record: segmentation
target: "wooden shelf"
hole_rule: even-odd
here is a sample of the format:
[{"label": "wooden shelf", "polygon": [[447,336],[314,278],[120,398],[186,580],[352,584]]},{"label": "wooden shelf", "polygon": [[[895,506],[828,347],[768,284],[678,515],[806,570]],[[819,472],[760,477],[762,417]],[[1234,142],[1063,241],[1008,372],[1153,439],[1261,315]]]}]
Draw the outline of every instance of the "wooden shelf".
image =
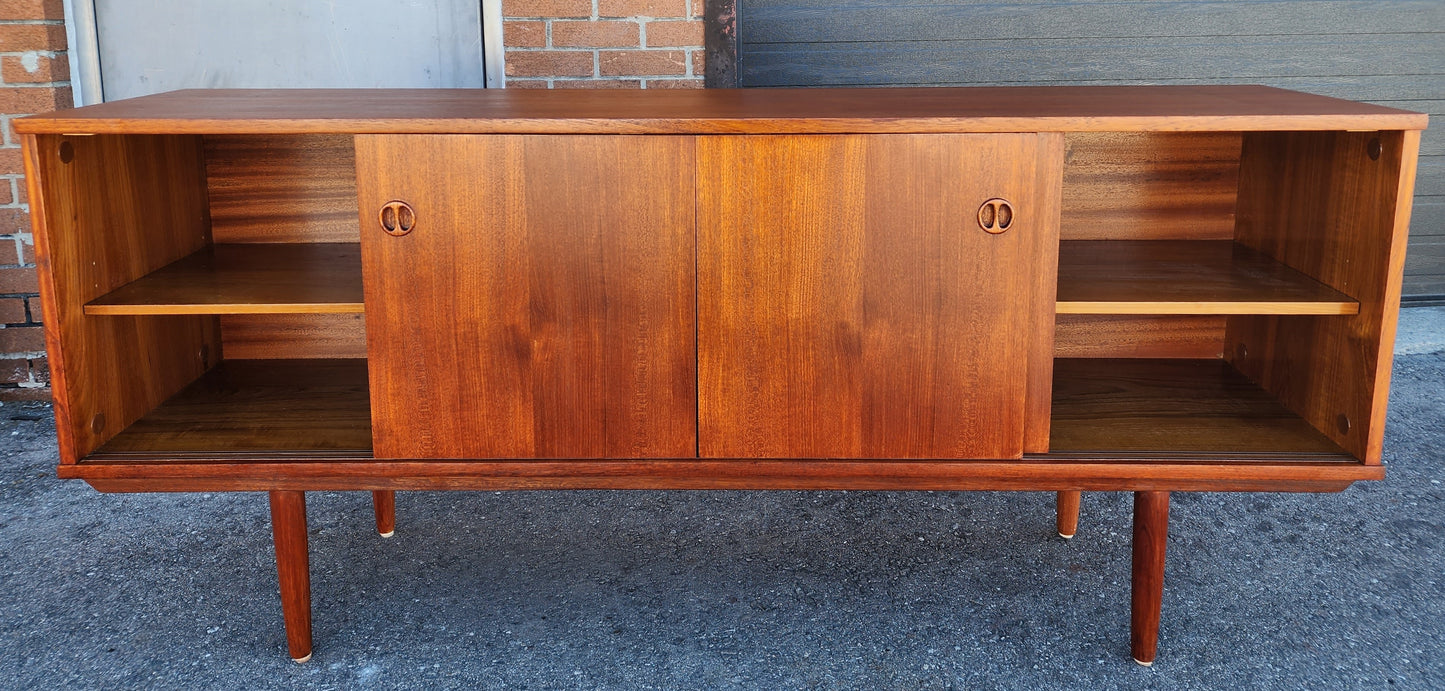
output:
[{"label": "wooden shelf", "polygon": [[358,243],[335,243],[321,244],[289,243],[285,244],[220,244],[199,251],[130,283],[86,305],[83,312],[88,315],[264,314],[301,313],[363,313],[360,248]]},{"label": "wooden shelf", "polygon": [[1142,454],[1157,459],[1184,456],[1301,456],[1300,460],[1335,461],[1349,459],[1345,451],[1222,360],[1096,359],[1061,358],[1055,361],[1050,454]]},{"label": "wooden shelf", "polygon": [[1060,242],[1057,314],[1242,315],[1347,315],[1359,313],[1359,302],[1263,254],[1228,240],[1198,241],[1073,240]]},{"label": "wooden shelf", "polygon": [[365,359],[341,360],[226,360],[107,442],[95,455],[137,455],[232,454],[305,452],[310,458],[329,451],[370,454],[371,434],[367,368]]}]

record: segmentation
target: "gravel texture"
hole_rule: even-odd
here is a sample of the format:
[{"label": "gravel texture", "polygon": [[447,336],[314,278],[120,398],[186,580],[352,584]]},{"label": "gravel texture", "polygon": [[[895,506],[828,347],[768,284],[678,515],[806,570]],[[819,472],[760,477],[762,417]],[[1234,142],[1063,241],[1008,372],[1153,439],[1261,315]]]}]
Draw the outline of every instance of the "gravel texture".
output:
[{"label": "gravel texture", "polygon": [[1083,688],[1439,688],[1445,685],[1445,349],[1444,309],[1405,312],[1396,369],[1385,452],[1389,479],[1330,495],[1182,493],[1174,497],[1158,663],[1145,670],[1128,657],[1129,497],[1124,493],[1085,493],[1079,535],[1069,543],[1055,536],[1050,493],[859,492],[625,492],[401,493],[395,539],[375,536],[368,493],[309,493],[316,654],[301,666],[286,655],[264,494],[105,495],[54,476],[55,441],[49,406],[6,403],[0,410],[0,688],[682,688]]}]

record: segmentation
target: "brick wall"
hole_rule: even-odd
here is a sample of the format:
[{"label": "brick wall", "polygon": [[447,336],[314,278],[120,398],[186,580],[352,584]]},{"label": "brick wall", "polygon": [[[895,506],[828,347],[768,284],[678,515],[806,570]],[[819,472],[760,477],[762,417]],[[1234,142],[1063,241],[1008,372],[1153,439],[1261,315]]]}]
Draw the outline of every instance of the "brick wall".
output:
[{"label": "brick wall", "polygon": [[4,130],[0,146],[0,400],[44,400],[49,399],[48,376],[34,266],[34,244],[30,230],[21,152],[10,122],[14,117],[71,106],[62,0],[0,0],[0,130]]},{"label": "brick wall", "polygon": [[502,0],[507,88],[703,88],[704,72],[703,0]]}]

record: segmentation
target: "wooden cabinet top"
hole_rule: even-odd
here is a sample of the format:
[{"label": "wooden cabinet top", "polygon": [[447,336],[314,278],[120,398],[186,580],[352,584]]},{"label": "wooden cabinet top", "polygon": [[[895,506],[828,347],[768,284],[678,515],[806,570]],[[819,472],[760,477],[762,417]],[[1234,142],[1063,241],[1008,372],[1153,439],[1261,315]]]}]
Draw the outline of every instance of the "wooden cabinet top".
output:
[{"label": "wooden cabinet top", "polygon": [[1068,86],[1054,87],[655,90],[633,91],[294,89],[184,90],[17,119],[16,130],[24,134],[267,133],[626,133],[648,134],[1092,131],[1416,130],[1427,127],[1425,114],[1262,86]]}]

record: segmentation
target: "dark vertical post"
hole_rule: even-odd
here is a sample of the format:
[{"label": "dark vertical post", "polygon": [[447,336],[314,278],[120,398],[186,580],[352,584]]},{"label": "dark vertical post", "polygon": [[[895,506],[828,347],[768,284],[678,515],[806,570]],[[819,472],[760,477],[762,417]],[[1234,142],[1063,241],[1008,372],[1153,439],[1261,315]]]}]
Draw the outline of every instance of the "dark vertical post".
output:
[{"label": "dark vertical post", "polygon": [[304,491],[270,491],[270,503],[280,591],[288,645],[291,657],[298,663],[309,661],[312,651],[311,612],[309,580],[308,542]]},{"label": "dark vertical post", "polygon": [[1155,660],[1161,611],[1170,495],[1168,491],[1142,491],[1134,493],[1133,547],[1131,619],[1131,653],[1136,662],[1147,667]]},{"label": "dark vertical post", "polygon": [[705,32],[705,87],[710,88],[739,88],[738,61],[738,0],[706,0],[704,10]]}]

